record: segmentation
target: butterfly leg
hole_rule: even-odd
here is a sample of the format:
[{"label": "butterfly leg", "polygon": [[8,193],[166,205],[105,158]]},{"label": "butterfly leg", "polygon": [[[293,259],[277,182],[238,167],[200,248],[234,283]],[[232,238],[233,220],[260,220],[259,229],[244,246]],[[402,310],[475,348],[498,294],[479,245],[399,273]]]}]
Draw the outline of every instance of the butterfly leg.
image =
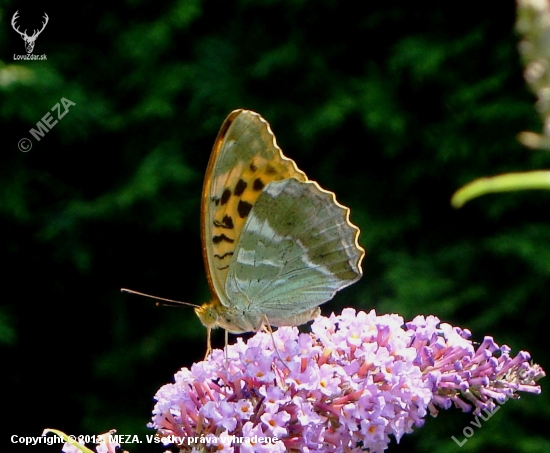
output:
[{"label": "butterfly leg", "polygon": [[225,346],[224,351],[226,362],[227,364],[228,362],[228,341],[229,341],[228,337],[229,331],[227,330],[225,330]]},{"label": "butterfly leg", "polygon": [[[212,351],[211,342],[211,332],[212,328],[211,327],[207,327],[207,346],[206,353],[204,359],[205,360],[206,360]],[[227,340],[226,343],[227,345]]]},{"label": "butterfly leg", "polygon": [[282,358],[280,354],[276,344],[268,317],[265,314],[261,317],[263,318],[261,328],[262,329],[266,332],[270,334],[273,344],[273,346],[277,355],[279,359],[286,368],[290,371],[289,367],[288,366]]}]

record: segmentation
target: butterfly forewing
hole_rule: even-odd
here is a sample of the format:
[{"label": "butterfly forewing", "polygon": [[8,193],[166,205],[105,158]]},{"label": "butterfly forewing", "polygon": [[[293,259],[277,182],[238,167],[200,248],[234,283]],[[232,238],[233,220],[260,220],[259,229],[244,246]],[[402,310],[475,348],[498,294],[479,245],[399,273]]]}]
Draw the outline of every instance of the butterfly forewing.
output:
[{"label": "butterfly forewing", "polygon": [[283,155],[267,122],[257,113],[244,110],[235,110],[227,118],[221,128],[213,148],[204,182],[202,210],[202,232],[203,252],[209,285],[213,294],[226,306],[232,305],[225,293],[225,284],[232,259],[246,219],[266,185],[272,181],[282,180],[293,177],[303,181],[307,180],[305,174],[299,170],[294,162]]}]

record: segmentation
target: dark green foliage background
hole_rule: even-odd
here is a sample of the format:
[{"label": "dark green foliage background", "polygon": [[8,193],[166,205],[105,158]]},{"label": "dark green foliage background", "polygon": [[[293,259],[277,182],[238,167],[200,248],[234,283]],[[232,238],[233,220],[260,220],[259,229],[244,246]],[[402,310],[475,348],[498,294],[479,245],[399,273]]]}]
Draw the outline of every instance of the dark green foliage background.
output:
[{"label": "dark green foliage background", "polygon": [[[549,370],[547,326],[550,285],[550,194],[540,191],[486,196],[453,211],[448,201],[454,191],[474,178],[498,173],[550,167],[550,155],[521,148],[514,137],[522,130],[541,130],[533,98],[524,84],[514,31],[514,2],[406,2],[391,7],[379,2],[294,1],[130,0],[79,4],[2,1],[0,8],[0,197],[2,274],[0,333],[6,435],[36,436],[47,426],[75,434],[97,434],[116,427],[120,433],[145,436],[155,393],[178,369],[203,358],[206,333],[191,309],[156,308],[153,301],[120,294],[121,286],[199,304],[210,298],[202,264],[199,225],[201,184],[212,144],[224,117],[236,107],[257,110],[270,122],[282,148],[310,177],[337,194],[340,202],[350,207],[367,253],[362,280],[322,307],[326,315],[345,306],[402,314],[408,320],[418,314],[435,314],[445,321],[471,330],[478,341],[488,334],[517,350],[530,350],[534,360]],[[455,409],[442,413],[388,451],[425,452],[550,452],[547,428],[550,418],[548,380],[542,379],[542,396],[526,395],[505,405],[461,448],[450,438],[465,439],[462,430],[474,418]],[[11,29],[10,19],[18,9],[23,27],[38,28],[44,10],[51,20],[36,42],[34,54],[47,54],[47,61],[13,61],[13,54],[25,53],[22,39]],[[28,132],[63,96],[76,104],[39,143]],[[126,446],[132,453],[162,451],[146,443]],[[22,154],[16,145],[23,136],[33,139],[33,150]],[[215,335],[216,346],[224,345],[221,331]],[[43,447],[31,451],[59,451],[59,447]]]}]

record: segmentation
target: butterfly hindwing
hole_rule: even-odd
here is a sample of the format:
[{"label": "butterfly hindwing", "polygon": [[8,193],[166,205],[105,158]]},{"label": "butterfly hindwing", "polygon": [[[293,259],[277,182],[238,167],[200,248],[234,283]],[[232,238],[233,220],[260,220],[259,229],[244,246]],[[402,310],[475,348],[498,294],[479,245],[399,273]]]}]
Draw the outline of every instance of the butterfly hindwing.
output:
[{"label": "butterfly hindwing", "polygon": [[232,260],[226,282],[225,291],[233,306],[266,315],[272,325],[279,325],[278,321],[306,312],[332,298],[337,291],[357,281],[362,276],[361,263],[364,252],[357,242],[359,230],[349,222],[349,210],[337,203],[333,193],[325,191],[312,181],[303,182],[290,178],[282,181],[272,182],[262,191],[247,218]]}]

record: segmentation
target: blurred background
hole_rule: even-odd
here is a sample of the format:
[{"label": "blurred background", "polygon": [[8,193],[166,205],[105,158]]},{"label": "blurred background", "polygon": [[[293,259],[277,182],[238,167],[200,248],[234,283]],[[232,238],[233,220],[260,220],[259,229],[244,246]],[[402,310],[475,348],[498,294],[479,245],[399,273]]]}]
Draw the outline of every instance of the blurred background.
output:
[{"label": "blurred background", "polygon": [[[257,111],[269,121],[282,149],[309,177],[335,193],[341,203],[351,208],[351,220],[361,228],[361,245],[367,250],[363,279],[321,307],[325,315],[345,307],[401,314],[408,321],[418,314],[435,314],[443,321],[472,330],[476,342],[488,334],[516,351],[529,350],[534,360],[550,371],[547,330],[550,286],[550,192],[537,191],[488,195],[454,211],[449,202],[452,193],[468,181],[486,175],[550,167],[550,154],[521,147],[515,136],[523,130],[541,131],[541,121],[534,108],[535,99],[524,82],[515,26],[515,2],[406,2],[388,7],[384,2],[164,0],[65,4],[3,0],[0,4],[0,241],[2,263],[0,299],[0,342],[5,435],[38,436],[46,426],[74,434],[99,434],[115,427],[120,434],[146,435],[155,393],[179,369],[203,358],[207,334],[191,308],[156,308],[154,301],[119,293],[122,287],[198,304],[210,299],[201,254],[199,219],[202,180],[214,139],[226,115],[236,107]],[[453,407],[389,448],[395,452],[550,452],[547,426],[550,421],[549,388],[544,378],[542,396],[523,395],[520,401],[509,401],[460,448],[450,437],[464,440],[463,430],[474,417]],[[14,55],[26,54],[24,42],[9,23],[17,10],[19,30],[40,28],[46,12],[50,21],[36,40],[33,55],[47,55],[43,61],[14,60]],[[38,141],[29,131],[49,112],[58,123]],[[159,445],[124,445],[131,453],[160,452]],[[32,452],[57,452],[61,446],[34,446]],[[59,120],[62,97],[74,103]],[[29,138],[31,151],[20,152],[18,141]],[[215,332],[214,346],[223,347],[223,331]]]}]

